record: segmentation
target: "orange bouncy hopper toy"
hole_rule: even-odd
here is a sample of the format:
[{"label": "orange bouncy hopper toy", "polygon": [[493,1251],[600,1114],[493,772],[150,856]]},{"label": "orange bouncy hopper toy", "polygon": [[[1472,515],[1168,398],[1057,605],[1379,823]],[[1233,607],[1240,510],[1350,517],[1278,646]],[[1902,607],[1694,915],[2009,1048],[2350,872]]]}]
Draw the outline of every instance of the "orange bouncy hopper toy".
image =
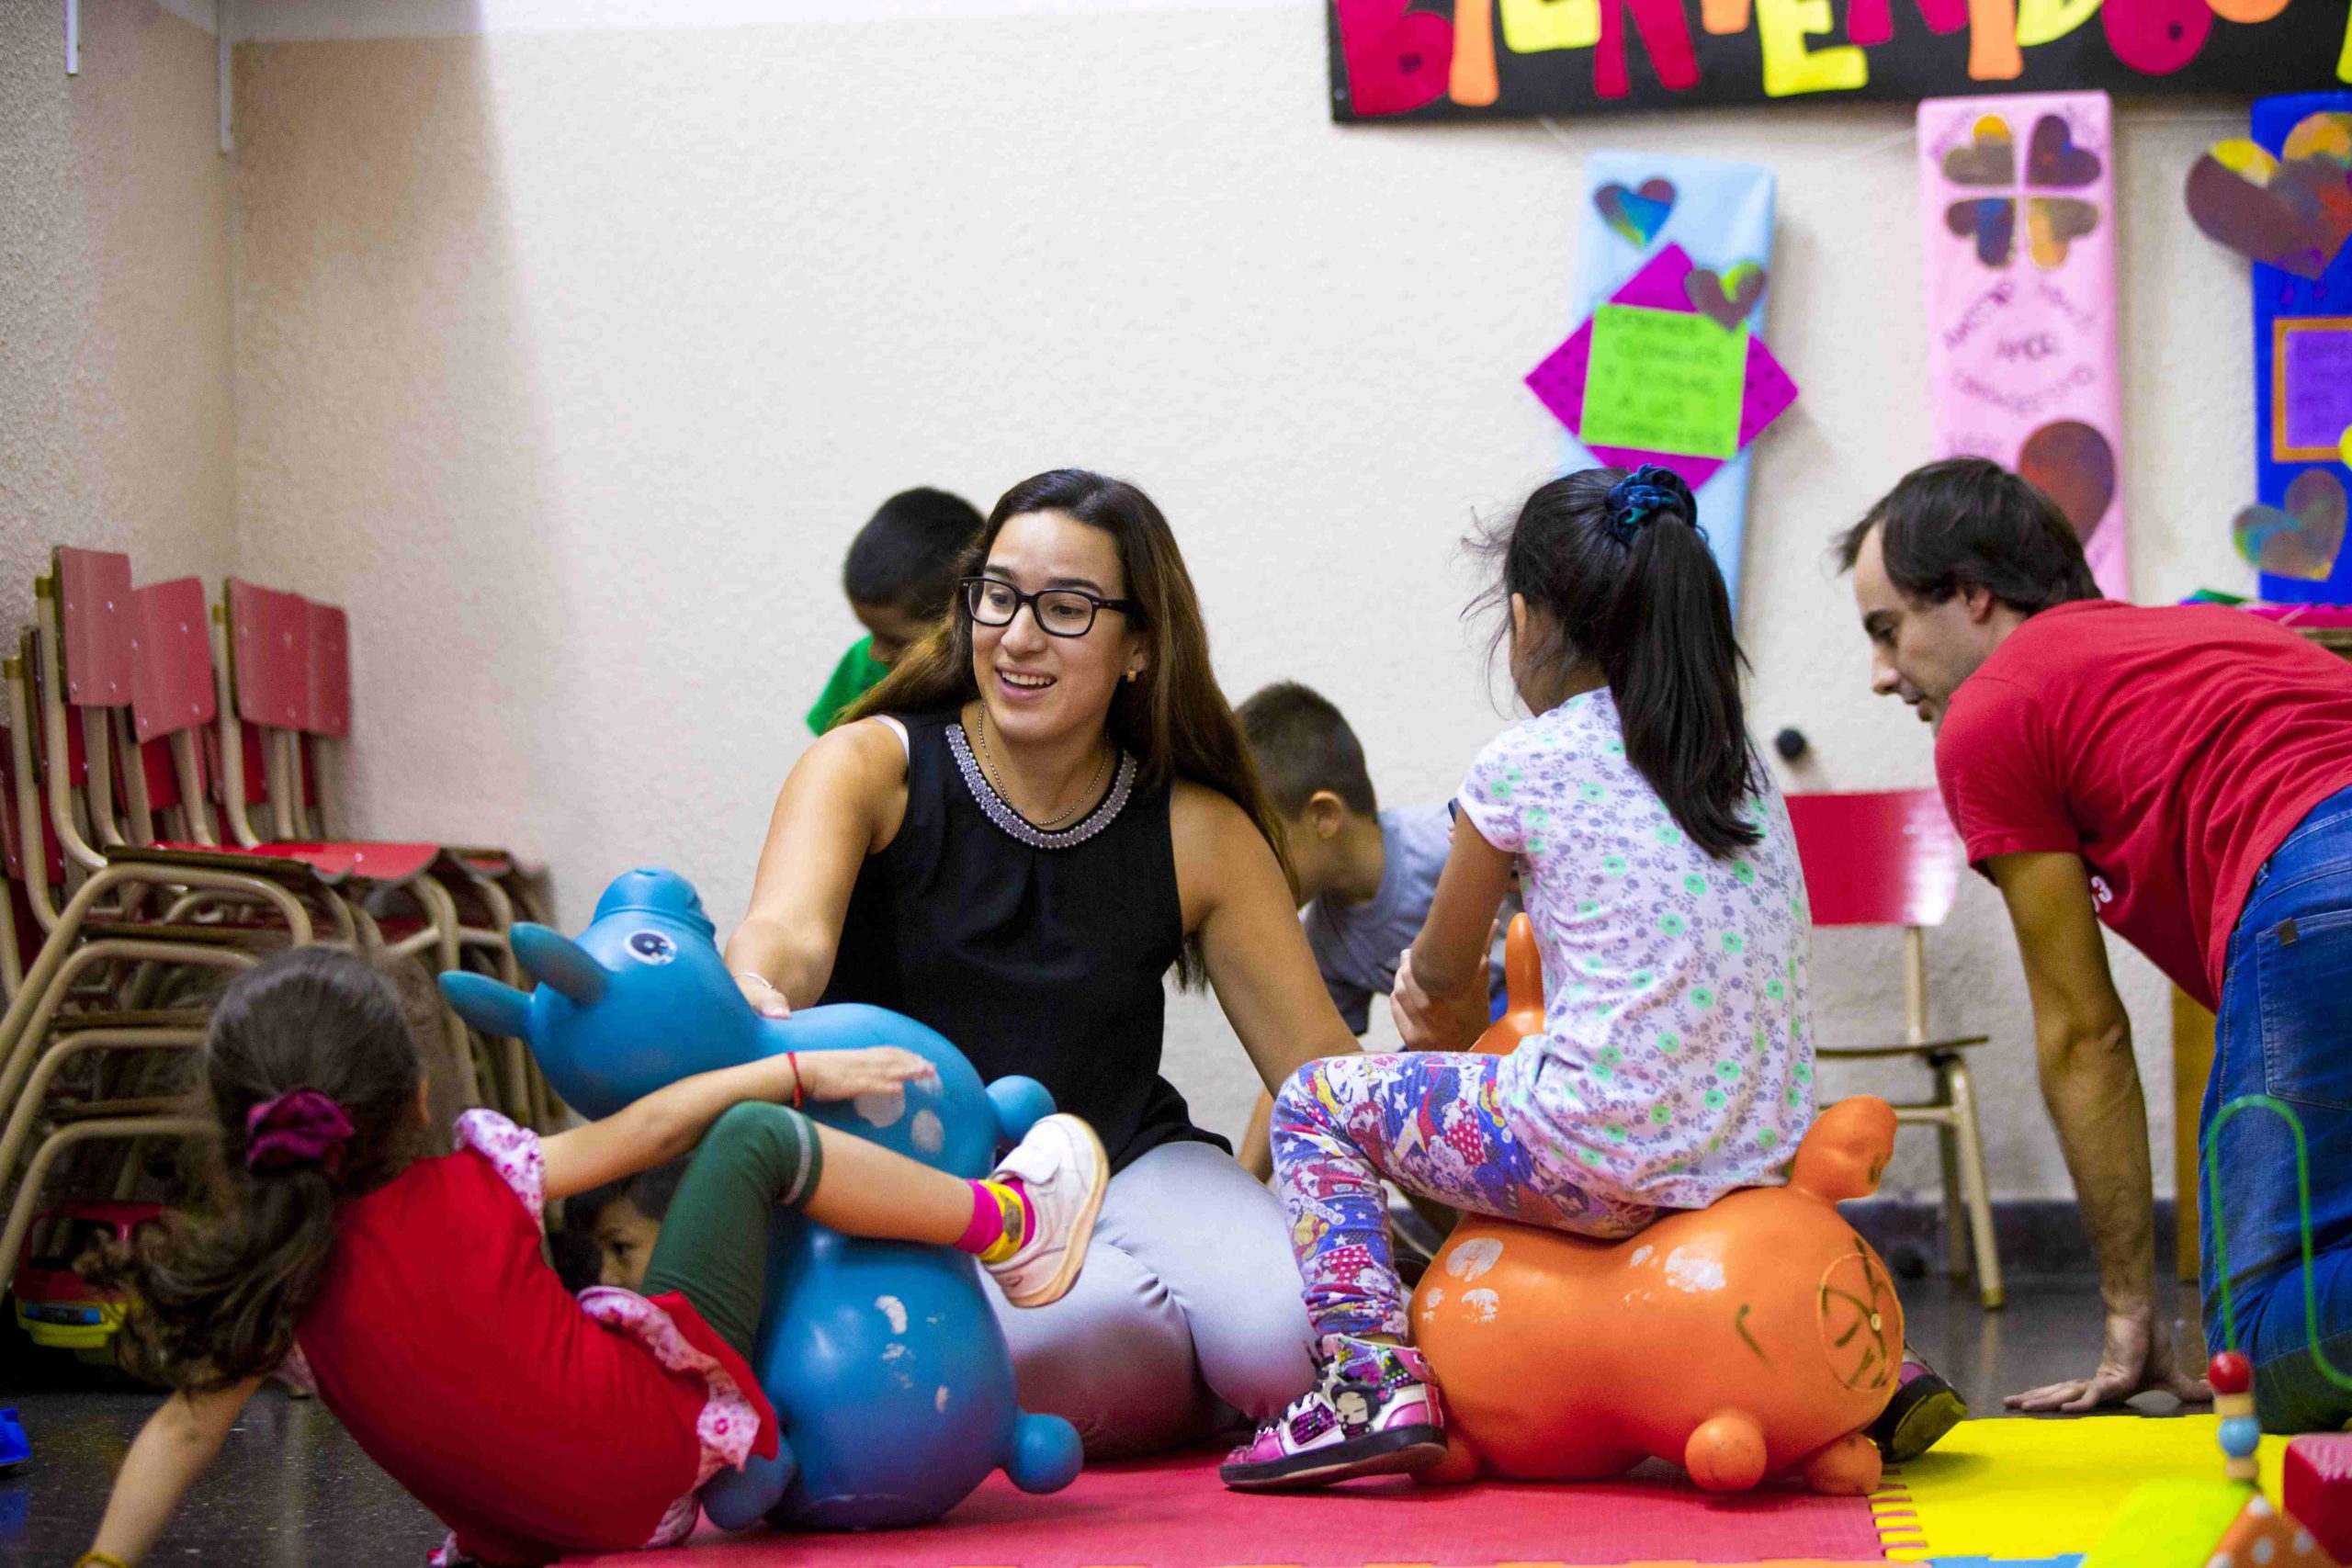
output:
[{"label": "orange bouncy hopper toy", "polygon": [[[1463,1483],[1483,1473],[1521,1480],[1596,1480],[1615,1476],[1653,1457],[1682,1464],[1702,1488],[1744,1491],[1772,1476],[1795,1472],[1815,1492],[1863,1495],[1880,1480],[1881,1456],[1863,1432],[1894,1393],[1904,1342],[1903,1314],[1883,1259],[1838,1215],[1836,1202],[1871,1194],[1892,1151],[1896,1119],[1885,1101],[1857,1096],[1822,1111],[1798,1147],[1790,1186],[1740,1190],[1702,1210],[1676,1213],[1614,1244],[1476,1215],[1465,1218],[1425,1273],[1410,1306],[1414,1339],[1427,1357],[1445,1401],[1448,1456],[1421,1480]],[[1505,1053],[1542,1024],[1540,964],[1523,915],[1514,919],[1506,952],[1511,1006],[1476,1048]]]}]

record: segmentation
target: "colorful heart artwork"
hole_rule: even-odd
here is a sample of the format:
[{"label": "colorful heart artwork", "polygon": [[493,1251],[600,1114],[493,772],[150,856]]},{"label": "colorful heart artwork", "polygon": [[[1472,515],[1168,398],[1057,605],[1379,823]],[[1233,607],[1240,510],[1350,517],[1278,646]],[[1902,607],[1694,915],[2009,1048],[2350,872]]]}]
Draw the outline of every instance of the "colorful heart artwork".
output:
[{"label": "colorful heart artwork", "polygon": [[2103,167],[2098,155],[2075,144],[2067,122],[2056,114],[2045,114],[2037,120],[2030,143],[2027,164],[2027,182],[2030,186],[2069,188],[2095,184]]},{"label": "colorful heart artwork", "polygon": [[2284,509],[2258,504],[2241,509],[2233,522],[2233,536],[2239,554],[2267,575],[2322,582],[2330,577],[2343,543],[2347,508],[2344,487],[2332,472],[2324,468],[2310,468],[2298,475],[2286,490]]},{"label": "colorful heart artwork", "polygon": [[2098,208],[2090,202],[2070,197],[2034,197],[2026,199],[2029,253],[2036,265],[2047,271],[2064,266],[2071,242],[2095,232],[2098,219]]},{"label": "colorful heart artwork", "polygon": [[2127,595],[2128,485],[2122,464],[2120,355],[2115,321],[2112,105],[2104,93],[2076,91],[1922,101],[1918,108],[1917,150],[1927,286],[1928,372],[1936,457],[1985,457],[2013,470],[2048,495],[2080,537],[2095,580],[2107,594]]},{"label": "colorful heart artwork", "polygon": [[1675,186],[1665,178],[1650,178],[1634,190],[1612,182],[1594,193],[1594,205],[1610,228],[1636,249],[1646,247],[1661,230],[1672,209],[1676,197]]},{"label": "colorful heart artwork", "polygon": [[[2079,198],[2022,193],[1973,197],[1950,204],[1945,223],[1951,234],[1973,241],[1980,262],[1989,268],[2006,268],[2012,257],[2018,206],[2025,208],[2029,254],[2045,271],[2064,266],[2071,242],[2096,231],[2099,213],[2095,204]],[[2026,159],[2024,184],[2034,190],[2078,188],[2096,184],[2105,167],[2098,154],[2075,143],[2065,118],[2046,112],[2036,119]],[[2008,186],[2016,179],[2015,150],[2007,123],[1995,115],[1976,120],[1969,141],[1946,151],[1941,164],[1945,176],[1956,185],[1974,186]]]},{"label": "colorful heart artwork", "polygon": [[1332,0],[1352,111],[1363,117],[1404,114],[1446,96],[1453,51],[1453,26],[1444,15],[1408,9],[1408,0]]},{"label": "colorful heart artwork", "polygon": [[1766,269],[1754,263],[1743,263],[1721,276],[1712,269],[1695,268],[1684,278],[1685,292],[1692,307],[1728,332],[1736,330],[1761,298],[1767,280]]},{"label": "colorful heart artwork", "polygon": [[2087,539],[2096,530],[2108,511],[2115,492],[2116,467],[2114,450],[2103,434],[2088,423],[2070,419],[2044,424],[2028,436],[2020,450],[2016,471],[2056,502],[2081,538]]},{"label": "colorful heart artwork", "polygon": [[2352,113],[2323,111],[2296,123],[2277,158],[2251,141],[2229,140],[2215,144],[2193,164],[2186,185],[2190,217],[2209,237],[2250,258],[2310,279],[2322,276],[2352,234]]},{"label": "colorful heart artwork", "polygon": [[2016,167],[2014,140],[2005,118],[1990,115],[1980,118],[1974,124],[1971,141],[1952,148],[1944,154],[1942,167],[1946,177],[1956,184],[1971,186],[2005,186],[2014,182]]},{"label": "colorful heart artwork", "polygon": [[2008,197],[1979,197],[1952,203],[1946,211],[1946,225],[1953,235],[1973,239],[1979,262],[1988,267],[2006,267],[2010,262],[2015,223],[2015,201]]}]

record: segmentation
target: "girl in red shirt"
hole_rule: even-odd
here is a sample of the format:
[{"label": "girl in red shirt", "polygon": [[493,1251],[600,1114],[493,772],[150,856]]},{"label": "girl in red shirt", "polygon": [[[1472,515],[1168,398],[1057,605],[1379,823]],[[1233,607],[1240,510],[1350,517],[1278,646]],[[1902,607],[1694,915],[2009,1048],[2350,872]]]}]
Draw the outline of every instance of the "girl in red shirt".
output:
[{"label": "girl in red shirt", "polygon": [[[695,1523],[698,1490],[718,1472],[777,1454],[776,1417],[747,1365],[763,1303],[769,1209],[781,1202],[845,1234],[956,1246],[980,1258],[1016,1305],[1040,1305],[1064,1293],[1078,1272],[1106,1180],[1107,1162],[1090,1128],[1069,1115],[1042,1121],[987,1181],[967,1181],[814,1122],[781,1103],[892,1092],[932,1071],[920,1055],[890,1047],[775,1057],[686,1078],[598,1122],[543,1138],[484,1109],[459,1117],[455,1153],[426,1158],[425,1077],[401,1003],[384,979],[350,954],[312,947],[281,954],[238,977],[220,997],[201,1057],[201,1090],[220,1124],[209,1203],[146,1245],[119,1272],[144,1305],[131,1322],[175,1391],[128,1453],[87,1563],[126,1568],[145,1553],[265,1377],[281,1369],[307,1378],[370,1457],[451,1528],[435,1562],[538,1563],[570,1553],[673,1543]],[[695,1151],[638,1293],[606,1287],[570,1295],[541,1254],[542,1204]]]}]

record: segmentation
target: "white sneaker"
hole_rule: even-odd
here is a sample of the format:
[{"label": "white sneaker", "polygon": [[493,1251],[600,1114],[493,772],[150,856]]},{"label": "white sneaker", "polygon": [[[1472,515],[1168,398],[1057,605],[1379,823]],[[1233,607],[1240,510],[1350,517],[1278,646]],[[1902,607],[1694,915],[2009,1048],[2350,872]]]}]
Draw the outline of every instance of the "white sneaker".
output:
[{"label": "white sneaker", "polygon": [[1096,1134],[1086,1122],[1072,1114],[1057,1113],[1040,1120],[991,1173],[991,1179],[1018,1177],[1032,1208],[1035,1227],[1028,1242],[1002,1262],[983,1264],[1015,1307],[1037,1307],[1057,1301],[1068,1292],[1080,1269],[1108,1180],[1108,1158]]}]

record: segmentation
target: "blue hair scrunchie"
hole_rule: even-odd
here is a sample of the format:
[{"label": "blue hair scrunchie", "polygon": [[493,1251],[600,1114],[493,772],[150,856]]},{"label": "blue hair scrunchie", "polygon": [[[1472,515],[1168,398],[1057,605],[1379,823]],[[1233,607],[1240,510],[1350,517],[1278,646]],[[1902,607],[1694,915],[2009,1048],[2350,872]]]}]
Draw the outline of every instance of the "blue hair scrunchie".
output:
[{"label": "blue hair scrunchie", "polygon": [[1645,465],[1611,487],[1605,497],[1607,522],[1613,536],[1630,547],[1641,531],[1662,515],[1676,516],[1697,531],[1695,500],[1686,480],[1673,469],[1657,465]]}]

